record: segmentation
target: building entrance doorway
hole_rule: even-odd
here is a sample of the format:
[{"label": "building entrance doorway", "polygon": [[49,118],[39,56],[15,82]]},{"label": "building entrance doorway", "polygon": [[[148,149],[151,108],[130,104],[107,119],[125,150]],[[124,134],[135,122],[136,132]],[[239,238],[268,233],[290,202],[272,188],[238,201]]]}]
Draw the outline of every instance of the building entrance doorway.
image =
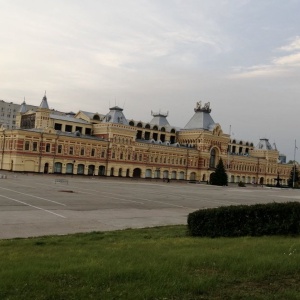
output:
[{"label": "building entrance doorway", "polygon": [[48,174],[49,168],[49,164],[47,163],[45,163],[44,168],[44,174]]}]

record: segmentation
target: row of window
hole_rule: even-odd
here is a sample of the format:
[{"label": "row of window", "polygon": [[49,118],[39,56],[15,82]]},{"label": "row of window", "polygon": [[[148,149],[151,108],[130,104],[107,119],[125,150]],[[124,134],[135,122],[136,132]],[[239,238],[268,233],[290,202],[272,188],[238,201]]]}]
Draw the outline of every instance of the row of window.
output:
[{"label": "row of window", "polygon": [[[5,111],[4,107],[1,107],[1,111]],[[10,112],[11,112],[11,108],[8,108],[7,111]],[[16,111],[16,109],[13,109],[14,114]]]},{"label": "row of window", "polygon": [[[159,127],[156,125],[155,125],[151,128],[151,125],[150,124],[146,124],[143,128],[143,124],[140,122],[139,121],[136,125],[136,127],[141,128],[149,129],[158,130],[156,131],[161,130],[159,131],[165,132],[166,130],[166,128],[165,127],[161,127],[160,130]],[[129,124],[131,126],[135,126],[135,125],[134,121],[130,121]],[[176,131],[173,127],[170,131],[172,133],[176,133]]]},{"label": "row of window", "polygon": [[[257,172],[258,168],[257,166],[253,165],[247,165],[237,164],[233,164],[232,166],[232,170],[243,171]],[[259,170],[260,174],[261,172],[265,172],[266,169],[267,171],[267,173],[271,173],[276,174],[278,170],[275,168],[270,168],[268,167],[267,169],[260,167]],[[279,170],[279,173],[285,175],[287,173],[286,170]]]},{"label": "row of window", "polygon": [[[6,117],[9,118],[12,116],[10,115],[12,114],[7,114]],[[4,117],[6,115],[3,113],[1,113],[1,117]],[[13,115],[12,117],[15,118],[16,118],[16,115]]]},{"label": "row of window", "polygon": [[54,125],[54,129],[57,130],[65,132],[78,132],[82,134],[89,135],[91,135],[92,131],[92,129],[90,128],[85,128],[80,126],[64,125],[59,123],[55,123]]},{"label": "row of window", "polygon": [[[32,148],[31,146],[31,142],[29,141],[25,141],[24,148],[24,150],[29,151],[40,151],[43,149],[39,149],[39,143],[37,142],[32,142]],[[96,154],[96,149],[94,148],[91,149],[90,153],[84,148],[82,147],[80,150],[80,155],[83,156],[87,156],[89,153],[93,158]],[[68,146],[67,151],[67,153],[70,155],[75,155],[74,146]],[[62,154],[63,152],[63,146],[64,145],[61,144],[57,145],[57,152],[58,154]],[[46,143],[45,146],[45,152],[50,153],[51,151],[51,145],[50,143]],[[105,150],[101,150],[101,151],[99,154],[100,157],[104,158],[105,156]]]},{"label": "row of window", "polygon": [[[65,169],[65,174],[74,174],[76,171],[76,174],[81,175],[85,174],[85,170],[87,167],[87,175],[96,175],[101,176],[105,175],[105,166],[99,166],[96,170],[95,165],[89,165],[85,166],[84,164],[78,164],[76,169],[74,163],[67,163]],[[145,178],[161,178],[166,179],[168,178],[173,179],[177,179],[181,180],[185,179],[185,173],[182,171],[179,172],[175,171],[171,171],[165,170],[162,172],[158,169],[156,170],[146,169]],[[113,167],[111,167],[107,175],[111,176],[115,176],[124,177],[122,176],[131,177],[129,176],[136,177],[141,177],[141,169],[137,168],[131,171],[128,169],[121,169],[123,168],[116,169]],[[56,162],[54,166],[54,173],[62,173],[63,169],[63,164],[60,162]],[[196,173],[190,173],[190,180],[196,180]]]}]

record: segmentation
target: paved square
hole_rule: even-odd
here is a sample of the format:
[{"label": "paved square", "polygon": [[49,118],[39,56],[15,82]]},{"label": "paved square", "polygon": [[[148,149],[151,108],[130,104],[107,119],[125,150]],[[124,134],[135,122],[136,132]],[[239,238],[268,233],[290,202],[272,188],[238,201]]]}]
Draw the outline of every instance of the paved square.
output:
[{"label": "paved square", "polygon": [[[7,172],[2,172],[8,179],[0,179],[0,238],[28,237],[55,234],[64,234],[80,232],[115,230],[129,228],[137,228],[177,224],[186,224],[187,214],[200,208],[216,207],[225,205],[296,201],[300,201],[300,190],[266,188],[250,186],[245,188],[240,188],[236,186],[222,187],[211,186],[203,184],[191,184],[184,182],[163,182],[162,180],[152,181],[116,178],[67,176],[22,174],[15,174]],[[59,178],[65,179],[69,182],[56,182]]]}]

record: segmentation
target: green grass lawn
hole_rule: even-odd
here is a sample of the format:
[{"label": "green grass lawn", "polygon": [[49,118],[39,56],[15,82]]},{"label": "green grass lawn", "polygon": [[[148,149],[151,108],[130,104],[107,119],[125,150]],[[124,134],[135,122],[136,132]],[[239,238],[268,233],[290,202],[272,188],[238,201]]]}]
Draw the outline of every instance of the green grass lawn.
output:
[{"label": "green grass lawn", "polygon": [[5,240],[0,241],[0,299],[146,299],[284,299],[300,299],[300,237],[273,237],[215,238],[194,238],[187,235],[186,226],[171,226],[158,228],[105,232],[36,238]]}]

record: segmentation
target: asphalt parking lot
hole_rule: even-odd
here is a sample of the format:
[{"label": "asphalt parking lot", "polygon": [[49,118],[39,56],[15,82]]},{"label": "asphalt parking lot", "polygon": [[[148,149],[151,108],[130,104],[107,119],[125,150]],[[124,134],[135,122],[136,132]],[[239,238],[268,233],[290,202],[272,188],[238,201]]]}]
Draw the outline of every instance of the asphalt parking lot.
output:
[{"label": "asphalt parking lot", "polygon": [[[6,175],[7,179],[0,179],[0,239],[74,233],[81,232],[116,230],[128,228],[137,228],[176,224],[186,224],[187,214],[200,208],[218,207],[225,205],[296,201],[300,201],[300,190],[267,188],[250,186],[245,188],[240,188],[236,186],[222,187],[211,186],[204,184],[192,184],[184,182],[170,182],[98,177],[67,177],[52,175],[15,174],[1,171],[0,173]],[[64,179],[60,183],[58,179]]]}]

